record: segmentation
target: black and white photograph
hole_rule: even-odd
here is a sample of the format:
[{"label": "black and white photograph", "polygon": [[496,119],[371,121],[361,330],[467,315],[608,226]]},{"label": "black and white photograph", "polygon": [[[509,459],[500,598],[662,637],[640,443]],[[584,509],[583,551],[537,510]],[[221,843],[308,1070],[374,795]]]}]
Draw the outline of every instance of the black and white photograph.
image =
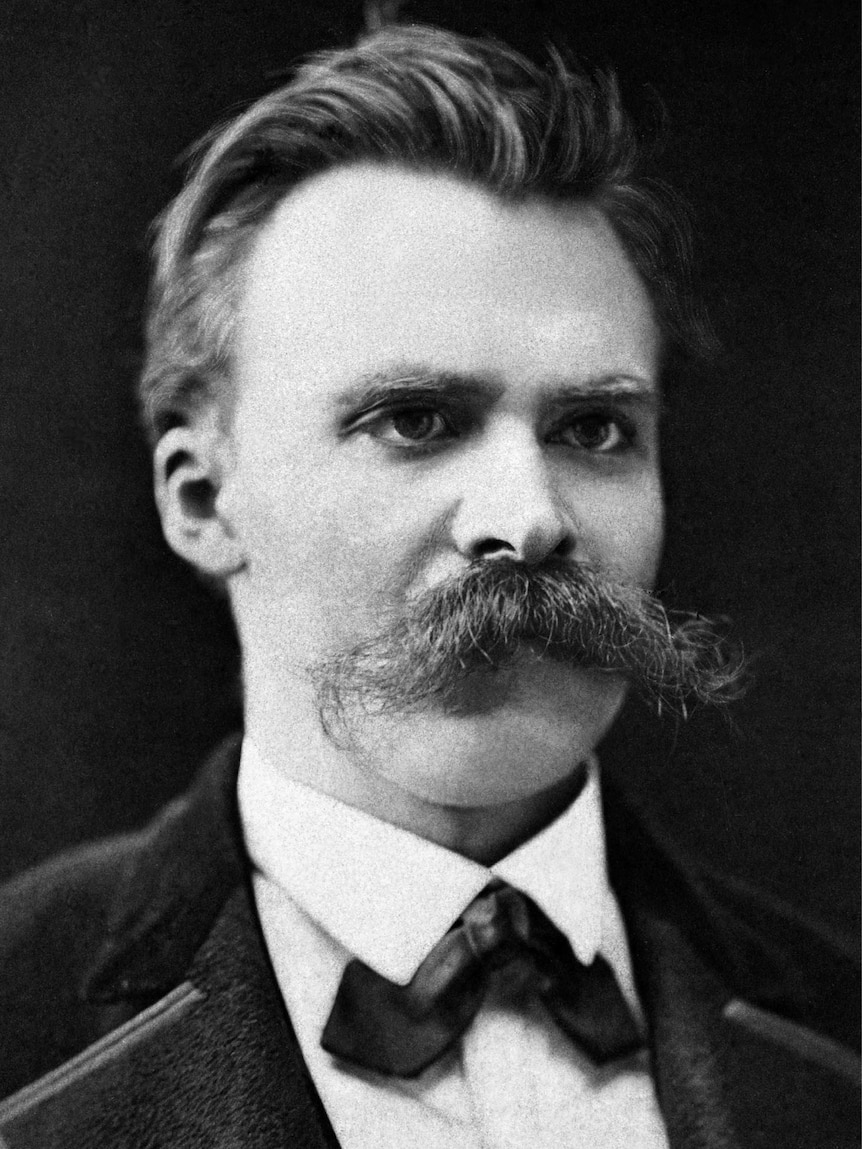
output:
[{"label": "black and white photograph", "polygon": [[858,13],[803,0],[543,0],[260,0],[5,0],[0,26],[0,1149],[851,1149],[860,1145],[859,440]]}]

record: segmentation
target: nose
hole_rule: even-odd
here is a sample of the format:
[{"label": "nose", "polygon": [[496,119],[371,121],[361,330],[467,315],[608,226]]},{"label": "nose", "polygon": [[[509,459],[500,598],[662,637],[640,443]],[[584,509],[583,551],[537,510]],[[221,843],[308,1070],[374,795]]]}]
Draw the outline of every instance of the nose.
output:
[{"label": "nose", "polygon": [[567,558],[574,552],[577,540],[572,522],[557,494],[542,447],[532,436],[510,433],[500,436],[475,453],[465,474],[461,497],[452,521],[452,537],[457,550],[471,562],[484,559],[508,558],[535,565],[552,556]]}]

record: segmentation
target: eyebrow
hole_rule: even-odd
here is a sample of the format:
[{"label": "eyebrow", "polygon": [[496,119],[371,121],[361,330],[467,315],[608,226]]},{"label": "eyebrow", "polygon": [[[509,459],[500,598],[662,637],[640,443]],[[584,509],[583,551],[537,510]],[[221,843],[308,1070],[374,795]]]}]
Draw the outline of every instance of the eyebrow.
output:
[{"label": "eyebrow", "polygon": [[[335,404],[341,410],[368,410],[397,398],[424,397],[465,401],[480,399],[490,402],[500,397],[506,386],[497,378],[477,375],[438,371],[418,366],[408,366],[370,373],[352,381],[348,388],[335,397]],[[596,400],[630,401],[653,405],[658,403],[659,391],[658,384],[648,377],[621,372],[581,379],[549,379],[543,391],[544,402],[554,406]]]}]

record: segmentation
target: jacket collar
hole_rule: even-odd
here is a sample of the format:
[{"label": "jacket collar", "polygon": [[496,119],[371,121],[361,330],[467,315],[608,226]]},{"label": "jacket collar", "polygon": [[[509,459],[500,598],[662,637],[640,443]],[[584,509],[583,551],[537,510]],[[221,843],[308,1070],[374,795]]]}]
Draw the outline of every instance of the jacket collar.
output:
[{"label": "jacket collar", "polygon": [[[151,825],[140,832],[121,876],[108,917],[106,937],[90,969],[85,988],[85,998],[102,1003],[149,999],[167,992],[185,977],[191,962],[232,892],[247,880],[248,865],[242,838],[236,785],[241,753],[241,735],[227,739],[204,764],[187,792],[169,804]],[[621,795],[606,788],[604,799],[610,878],[628,916],[628,909],[639,910],[645,902],[655,908],[655,891],[661,890],[663,906],[671,907],[690,929],[705,937],[712,906],[705,909],[678,867],[628,810]]]},{"label": "jacket collar", "polygon": [[[824,1016],[835,1039],[851,1043],[854,1023],[838,992],[855,988],[854,965],[839,948],[810,928],[786,907],[777,912],[731,882],[697,868],[677,851],[665,832],[640,810],[635,812],[617,785],[606,776],[603,783],[609,874],[628,926],[635,969],[649,968],[650,946],[643,941],[641,925],[658,921],[673,929],[714,972],[728,1001],[736,995],[784,1011],[804,1025],[818,1024]],[[241,739],[237,734],[221,745],[200,771],[188,792],[173,802],[140,836],[120,881],[108,921],[107,937],[92,965],[84,990],[87,999],[102,1002],[150,998],[169,991],[186,973],[190,963],[231,893],[249,879],[236,801]],[[814,969],[827,992],[814,996],[806,971]],[[646,1003],[651,990],[639,973],[639,992]]]},{"label": "jacket collar", "polygon": [[171,803],[148,829],[142,832],[120,880],[109,916],[106,938],[92,964],[82,992],[87,1000],[104,1003],[134,999],[149,1000],[167,992],[185,977],[188,967],[232,892],[247,879],[236,801],[236,785],[241,738],[238,734],[225,741],[201,769],[188,792]]},{"label": "jacket collar", "polygon": [[[607,777],[602,781],[610,878],[628,927],[641,998],[647,1003],[652,992],[642,972],[651,966],[652,947],[645,937],[645,926],[657,922],[675,932],[715,975],[726,1002],[737,996],[783,1013],[804,1025],[826,1025],[833,1039],[853,1045],[855,1020],[845,1003],[855,995],[855,965],[837,945],[809,927],[789,908],[754,898],[750,891],[697,867],[677,851],[667,835]],[[108,932],[86,981],[85,995],[90,1001],[111,1002],[166,994],[184,975],[232,890],[248,882],[247,865],[236,804],[241,735],[234,735],[211,755],[188,792],[174,802],[140,836],[118,887],[108,920]],[[815,971],[821,992],[816,992],[810,972]]]},{"label": "jacket collar", "polygon": [[[843,1146],[858,1102],[846,1079],[852,1056],[833,1043],[856,1022],[846,1004],[856,987],[852,963],[811,930],[798,937],[798,922],[731,887],[693,875],[660,834],[632,814],[621,794],[606,781],[605,800],[610,874],[626,920],[639,989],[650,1025],[655,1078],[673,1149],[735,1149],[750,1145]],[[311,1145],[336,1143],[309,1081],[278,995],[255,919],[235,801],[240,740],[232,739],[211,759],[188,792],[139,837],[118,885],[107,938],[94,963],[85,990],[91,1001],[136,1003],[138,1009],[175,990],[185,978],[204,995],[196,1020],[177,1028],[174,1043],[189,1079],[188,1092],[199,1089],[200,1047],[237,1048],[260,1073],[269,1065],[268,1085],[239,1086],[235,1072],[226,1070],[210,1088],[208,1107],[227,1101],[223,1118],[262,1103],[260,1094],[281,1096],[279,1081],[295,1078]],[[835,998],[827,1041],[806,1027],[822,1007],[792,953],[792,937]],[[780,1005],[784,1020],[770,1010]]]},{"label": "jacket collar", "polygon": [[724,1001],[740,997],[766,1009],[777,1011],[800,1025],[824,1029],[831,1039],[858,1050],[858,1011],[851,1007],[859,998],[858,961],[851,940],[833,936],[791,906],[683,854],[661,825],[642,809],[637,809],[612,779],[605,777],[603,787],[611,883],[619,899],[631,939],[635,969],[649,967],[651,951],[643,936],[657,923],[679,936],[698,959],[708,966],[723,988]]}]

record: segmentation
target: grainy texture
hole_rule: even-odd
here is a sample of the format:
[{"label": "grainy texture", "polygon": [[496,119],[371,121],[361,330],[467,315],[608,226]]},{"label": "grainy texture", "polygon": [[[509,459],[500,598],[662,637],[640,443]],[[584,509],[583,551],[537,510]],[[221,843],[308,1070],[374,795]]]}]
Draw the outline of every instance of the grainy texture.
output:
[{"label": "grainy texture", "polygon": [[[733,615],[757,661],[758,683],[732,729],[696,718],[689,727],[659,735],[635,711],[614,731],[603,758],[632,781],[693,848],[824,916],[840,929],[854,926],[858,865],[855,608],[856,218],[854,13],[818,4],[720,0],[706,7],[649,0],[592,0],[574,9],[564,0],[451,3],[406,4],[405,15],[471,32],[489,30],[528,47],[550,31],[592,57],[616,59],[633,97],[649,82],[665,95],[673,129],[665,166],[699,210],[706,288],[729,355],[717,379],[694,381],[672,410],[666,436],[671,534],[663,579],[679,604]],[[0,523],[0,872],[11,873],[64,845],[137,823],[188,780],[189,765],[237,719],[230,683],[234,652],[225,614],[166,551],[151,507],[148,465],[130,398],[138,351],[148,223],[179,185],[175,157],[224,113],[264,90],[297,53],[343,41],[360,27],[360,4],[260,2],[250,11],[238,0],[209,3],[11,0],[0,9],[0,211]]]},{"label": "grainy texture", "polygon": [[[84,863],[38,871],[28,879],[29,922],[21,926],[19,882],[0,890],[0,965],[9,972],[0,989],[0,1096],[47,1071],[181,984],[184,1004],[166,1021],[159,1010],[126,1031],[107,1058],[100,1044],[59,1091],[29,1091],[30,1103],[0,1104],[0,1133],[12,1149],[109,1149],[229,1147],[321,1149],[336,1142],[306,1072],[264,948],[243,866],[234,794],[239,753],[235,742],[213,758],[190,792],[144,832],[89,852]],[[858,968],[848,954],[775,901],[695,867],[630,811],[624,797],[611,787],[605,801],[610,871],[631,939],[634,970],[648,1022],[656,1082],[672,1149],[851,1149],[859,1140],[858,1092],[855,1082],[727,1019],[727,1001],[738,997],[858,1051]],[[66,903],[91,907],[66,971],[81,993],[75,1001],[38,960],[41,951],[56,952],[66,935],[65,921],[41,910]],[[77,1035],[62,1053],[54,1037],[60,1031]],[[114,1007],[113,1020],[98,1011]]]}]

